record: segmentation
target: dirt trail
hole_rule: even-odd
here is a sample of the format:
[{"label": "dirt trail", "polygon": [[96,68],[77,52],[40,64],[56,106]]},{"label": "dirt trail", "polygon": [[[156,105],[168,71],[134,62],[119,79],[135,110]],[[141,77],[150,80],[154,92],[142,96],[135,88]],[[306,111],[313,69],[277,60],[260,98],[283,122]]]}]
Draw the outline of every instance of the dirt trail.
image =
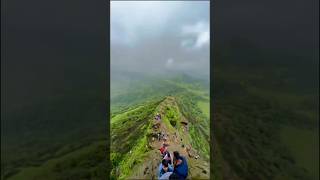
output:
[{"label": "dirt trail", "polygon": [[[177,106],[176,102],[174,97],[167,97],[159,106],[156,113],[159,113],[161,117],[161,120],[153,119],[152,122],[152,133],[148,135],[148,140],[149,146],[152,150],[147,153],[142,163],[136,166],[136,169],[129,179],[158,179],[158,169],[162,159],[159,149],[162,145],[164,143],[168,145],[168,150],[171,154],[175,151],[177,151],[188,160],[189,172],[188,179],[209,179],[209,162],[203,160],[199,155],[195,149],[193,149],[190,143],[190,138],[188,130],[189,123],[186,118],[182,116],[177,123],[181,123],[180,129],[168,127],[168,123],[165,123],[164,120],[165,113],[168,106]],[[166,137],[167,137],[165,141],[160,135],[160,140],[158,134],[160,133]]]}]

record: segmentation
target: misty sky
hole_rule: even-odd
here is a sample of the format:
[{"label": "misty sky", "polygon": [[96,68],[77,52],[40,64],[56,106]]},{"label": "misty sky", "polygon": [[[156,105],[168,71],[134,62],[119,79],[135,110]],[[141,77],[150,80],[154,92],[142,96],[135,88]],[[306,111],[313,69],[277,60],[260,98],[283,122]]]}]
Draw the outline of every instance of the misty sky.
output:
[{"label": "misty sky", "polygon": [[207,1],[147,1],[111,1],[111,71],[120,71],[156,73],[180,72],[191,73],[209,76],[209,43],[210,35],[209,24],[209,2]]}]

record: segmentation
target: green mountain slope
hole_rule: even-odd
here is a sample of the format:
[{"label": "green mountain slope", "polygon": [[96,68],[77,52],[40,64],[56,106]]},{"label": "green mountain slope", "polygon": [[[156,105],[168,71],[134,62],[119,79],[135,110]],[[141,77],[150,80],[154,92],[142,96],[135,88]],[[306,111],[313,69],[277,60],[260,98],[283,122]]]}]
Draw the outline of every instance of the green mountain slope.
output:
[{"label": "green mountain slope", "polygon": [[[209,125],[208,108],[209,103],[208,90],[206,85],[200,81],[194,80],[190,82],[190,78],[183,76],[165,79],[163,78],[153,78],[147,83],[142,84],[136,83],[135,86],[130,88],[130,92],[124,92],[121,96],[121,103],[128,101],[128,104],[132,103],[131,107],[118,107],[119,101],[114,101],[111,107],[117,105],[117,111],[114,110],[111,121],[111,135],[112,139],[111,152],[111,158],[113,167],[112,171],[111,178],[115,179],[136,178],[146,178],[148,179],[157,177],[157,170],[158,166],[161,161],[158,148],[162,145],[156,140],[157,132],[164,132],[168,134],[169,151],[177,150],[187,157],[190,165],[190,177],[209,177]],[[153,117],[158,113],[161,113],[162,119],[158,129],[154,129],[156,122]],[[187,122],[188,129],[187,131],[182,123]],[[120,97],[115,96],[115,100]],[[198,159],[194,158],[198,155]],[[190,149],[186,150],[187,146]]]},{"label": "green mountain slope", "polygon": [[[7,112],[7,121],[2,121],[1,128],[1,179],[10,179],[24,174],[24,179],[33,179],[33,174],[37,174],[41,172],[40,168],[45,168],[48,176],[57,177],[58,173],[54,172],[52,168],[47,168],[46,163],[54,159],[61,159],[58,161],[63,161],[65,155],[80,151],[84,148],[89,148],[93,144],[101,142],[105,142],[106,122],[102,120],[105,119],[105,115],[101,113],[101,108],[105,105],[97,103],[103,98],[95,91],[85,91],[81,89],[77,91],[70,91],[68,95],[58,95],[41,99],[37,102],[26,102],[16,107],[15,112]],[[68,166],[70,172],[82,174],[84,167],[80,164]],[[65,179],[69,177],[68,174],[64,174]],[[87,158],[83,155],[78,156],[82,158]],[[102,159],[99,159],[96,164],[100,163]],[[94,151],[90,151],[89,153],[94,153]],[[24,173],[27,169],[28,173]],[[106,167],[103,171],[106,171]]]},{"label": "green mountain slope", "polygon": [[[228,61],[227,57],[224,57],[224,62],[216,61],[215,67],[214,90],[214,113],[215,156],[214,160],[217,165],[216,170],[218,179],[224,179],[228,178],[235,179],[319,179],[319,163],[318,159],[319,155],[319,128],[318,130],[319,120],[318,112],[319,105],[317,100],[319,96],[316,85],[315,76],[315,68],[311,68],[310,62],[303,63],[293,59],[287,62],[284,60],[277,62],[265,62],[263,66],[255,61],[244,63],[238,61],[236,66],[234,66],[238,57],[233,59],[232,63]],[[297,72],[307,72],[302,74]]]},{"label": "green mountain slope", "polygon": [[[177,150],[187,157],[190,162],[190,174],[195,174],[200,171],[196,168],[200,166],[205,173],[206,177],[208,177],[209,143],[206,138],[208,134],[205,135],[197,124],[202,124],[201,122],[189,119],[187,120],[181,111],[174,97],[166,97],[164,100],[138,107],[129,111],[113,117],[111,129],[112,135],[112,153],[111,155],[113,167],[112,177],[121,179],[130,177],[133,178],[154,178],[157,174],[156,170],[158,165],[161,161],[158,149],[161,145],[161,142],[155,139],[158,132],[164,132],[169,134],[169,151],[173,152],[173,151]],[[197,154],[202,158],[195,160],[194,158],[190,158],[183,146],[193,146],[193,151],[197,150]],[[161,121],[161,129],[154,129],[154,127],[157,123],[154,119],[155,113],[160,113],[163,118]],[[188,122],[189,130],[185,131],[183,124],[180,122]],[[146,171],[151,167],[155,167],[150,171]],[[152,162],[152,165],[145,163],[149,163]],[[177,137],[173,137],[175,133]]]}]

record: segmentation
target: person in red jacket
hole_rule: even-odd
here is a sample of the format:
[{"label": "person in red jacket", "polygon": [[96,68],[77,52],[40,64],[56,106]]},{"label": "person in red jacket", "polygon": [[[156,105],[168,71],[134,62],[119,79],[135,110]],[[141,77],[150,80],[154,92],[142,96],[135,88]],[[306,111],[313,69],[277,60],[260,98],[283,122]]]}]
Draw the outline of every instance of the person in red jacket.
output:
[{"label": "person in red jacket", "polygon": [[163,144],[161,148],[158,150],[160,150],[160,154],[164,157],[165,153],[167,150],[167,148],[165,144]]}]

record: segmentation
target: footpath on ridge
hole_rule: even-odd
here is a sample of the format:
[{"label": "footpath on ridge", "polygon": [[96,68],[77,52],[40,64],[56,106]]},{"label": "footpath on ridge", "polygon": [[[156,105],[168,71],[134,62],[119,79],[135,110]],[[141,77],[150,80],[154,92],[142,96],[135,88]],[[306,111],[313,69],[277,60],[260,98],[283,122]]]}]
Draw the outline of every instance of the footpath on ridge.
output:
[{"label": "footpath on ridge", "polygon": [[[162,118],[158,119],[155,118],[151,119],[151,125],[150,133],[147,134],[148,144],[150,151],[147,152],[141,163],[136,165],[131,176],[127,179],[158,179],[158,169],[162,159],[159,149],[163,143],[167,144],[168,151],[173,155],[173,151],[178,151],[182,156],[186,157],[189,166],[188,179],[209,179],[209,162],[204,160],[199,154],[199,150],[194,149],[191,145],[191,138],[189,134],[189,126],[193,126],[180,112],[176,101],[174,97],[168,96],[164,101],[160,103],[155,112],[154,117],[158,114]],[[175,120],[171,120],[170,115],[168,119],[168,114],[174,112],[179,114],[178,116],[172,115]]]}]

